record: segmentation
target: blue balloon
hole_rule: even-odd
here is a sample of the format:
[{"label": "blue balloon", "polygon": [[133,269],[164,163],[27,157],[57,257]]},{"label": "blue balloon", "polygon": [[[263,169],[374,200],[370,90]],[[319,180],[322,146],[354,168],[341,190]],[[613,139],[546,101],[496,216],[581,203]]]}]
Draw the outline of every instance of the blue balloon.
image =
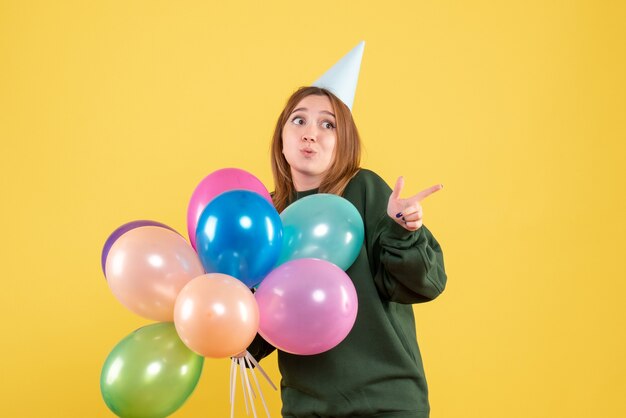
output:
[{"label": "blue balloon", "polygon": [[257,286],[272,269],[280,256],[282,241],[282,222],[276,210],[265,198],[254,192],[243,190],[233,190],[221,194],[210,201],[201,214],[196,230],[196,249],[207,273],[223,273],[237,278],[249,287]]}]

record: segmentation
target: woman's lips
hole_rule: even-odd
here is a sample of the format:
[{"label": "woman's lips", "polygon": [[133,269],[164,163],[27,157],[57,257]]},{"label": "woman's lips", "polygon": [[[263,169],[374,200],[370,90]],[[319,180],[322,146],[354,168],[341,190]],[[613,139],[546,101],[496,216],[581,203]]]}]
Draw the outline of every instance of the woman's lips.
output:
[{"label": "woman's lips", "polygon": [[316,152],[313,150],[309,148],[304,148],[299,151],[305,156],[308,157],[313,156]]}]

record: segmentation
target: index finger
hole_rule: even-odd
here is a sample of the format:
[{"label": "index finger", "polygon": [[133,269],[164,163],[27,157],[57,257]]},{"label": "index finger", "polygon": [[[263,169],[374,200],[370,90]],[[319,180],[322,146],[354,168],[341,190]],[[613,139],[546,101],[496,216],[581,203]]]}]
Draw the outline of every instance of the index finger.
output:
[{"label": "index finger", "polygon": [[403,176],[400,176],[397,180],[391,195],[393,199],[399,199],[400,197],[401,192],[404,186],[404,180]]},{"label": "index finger", "polygon": [[442,189],[444,185],[440,184],[439,184],[432,186],[422,191],[415,195],[412,199],[416,199],[417,201],[421,201],[432,194]]}]

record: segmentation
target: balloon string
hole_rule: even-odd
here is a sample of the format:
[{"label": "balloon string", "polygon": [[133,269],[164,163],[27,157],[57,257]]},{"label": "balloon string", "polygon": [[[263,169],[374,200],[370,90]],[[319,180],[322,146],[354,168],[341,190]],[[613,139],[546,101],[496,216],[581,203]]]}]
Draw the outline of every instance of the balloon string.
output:
[{"label": "balloon string", "polygon": [[246,351],[245,357],[250,361],[251,361],[255,368],[257,368],[268,382],[274,390],[277,390],[276,386],[273,383],[269,377],[263,369],[250,353]]},{"label": "balloon string", "polygon": [[230,403],[232,406],[233,402],[233,389],[232,391],[233,383],[233,378],[235,363],[235,359],[231,357],[231,362],[229,380],[229,393]]},{"label": "balloon string", "polygon": [[271,418],[269,411],[267,406],[261,389],[254,369],[252,366],[252,364],[248,358],[248,354],[244,359],[251,373],[256,387],[263,405],[265,411],[268,418]]},{"label": "balloon string", "polygon": [[[234,417],[238,368],[242,372],[240,377],[245,408],[247,417],[251,414],[249,412],[251,408],[255,418],[257,418],[256,407],[255,409],[254,400],[257,396],[246,370],[249,369],[262,402],[267,417],[271,418],[268,407],[262,392],[258,379],[254,368],[258,369],[274,390],[278,390],[267,374],[250,353],[246,351],[244,356],[237,358],[231,358],[230,383],[230,418]],[[250,404],[250,409],[248,406],[248,401]]]},{"label": "balloon string", "polygon": [[245,378],[245,383],[248,394],[249,399],[254,418],[257,418],[256,410],[252,394],[252,388],[251,388],[249,380],[248,375],[245,371],[246,370],[245,365],[245,358],[241,358],[240,361],[241,366],[243,371],[243,374]]},{"label": "balloon string", "polygon": [[233,366],[233,376],[231,388],[231,397],[232,401],[231,406],[231,411],[230,418],[234,418],[234,410],[235,398],[236,390],[235,392],[236,382],[237,373],[236,360],[232,358]]},{"label": "balloon string", "polygon": [[[250,392],[253,398],[256,399],[256,393],[254,389],[250,383],[250,379],[248,373],[248,371],[245,375],[247,388]],[[247,358],[243,357],[239,359],[244,365],[244,370],[248,369],[248,363]],[[251,367],[250,370],[252,370]]]},{"label": "balloon string", "polygon": [[247,416],[249,415],[248,400],[246,394],[246,388],[244,380],[245,372],[244,363],[239,361],[242,360],[238,358],[237,361],[240,367],[241,371],[241,382],[244,401]]}]

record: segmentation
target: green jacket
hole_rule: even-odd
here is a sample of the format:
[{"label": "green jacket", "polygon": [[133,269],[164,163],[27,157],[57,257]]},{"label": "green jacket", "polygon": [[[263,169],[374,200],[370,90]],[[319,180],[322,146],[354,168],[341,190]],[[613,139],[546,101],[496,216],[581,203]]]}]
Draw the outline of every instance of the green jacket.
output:
[{"label": "green jacket", "polygon": [[[391,189],[379,176],[362,168],[346,187],[343,196],[357,208],[363,219],[365,228],[365,239],[359,255],[354,263],[347,271],[356,288],[359,304],[355,325],[344,341],[329,351],[314,356],[300,356],[278,351],[278,362],[281,376],[282,413],[284,417],[345,417],[368,416],[401,418],[406,417],[427,418],[429,414],[428,390],[419,349],[416,339],[415,322],[411,304],[429,301],[435,298],[444,290],[446,279],[441,248],[425,225],[415,232],[408,231],[393,221],[386,212]],[[248,349],[258,361],[276,349],[258,336]],[[293,200],[317,193],[317,189],[298,193]]]}]

